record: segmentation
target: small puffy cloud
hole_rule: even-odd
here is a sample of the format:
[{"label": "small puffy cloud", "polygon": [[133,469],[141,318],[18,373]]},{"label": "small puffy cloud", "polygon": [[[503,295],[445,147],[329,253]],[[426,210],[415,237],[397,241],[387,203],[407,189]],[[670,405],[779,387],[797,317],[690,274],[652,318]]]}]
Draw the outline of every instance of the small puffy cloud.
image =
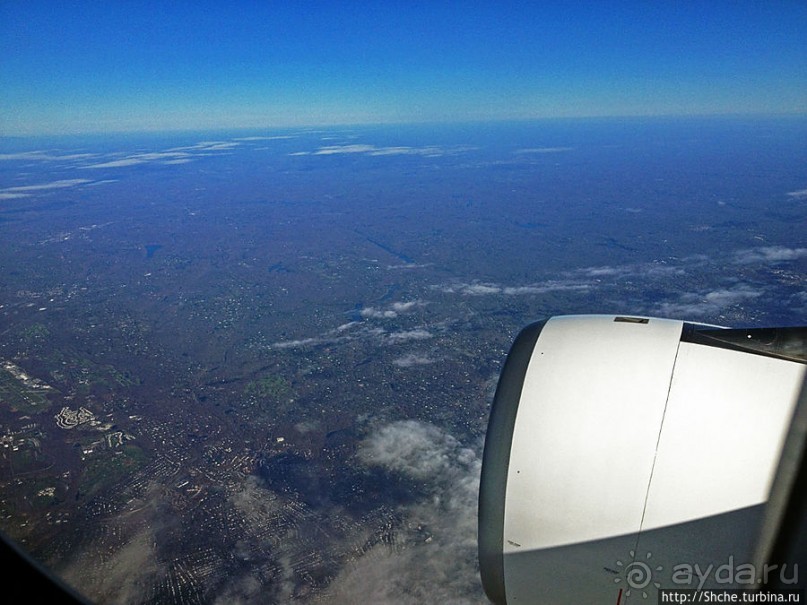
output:
[{"label": "small puffy cloud", "polygon": [[740,286],[733,289],[723,289],[709,292],[704,297],[704,301],[709,304],[722,307],[737,304],[743,301],[759,297],[763,292],[745,286]]},{"label": "small puffy cloud", "polygon": [[414,301],[398,302],[392,303],[388,309],[381,309],[373,307],[366,307],[360,311],[360,315],[365,318],[383,319],[394,318],[401,314],[406,313],[426,304],[418,299]]},{"label": "small puffy cloud", "polygon": [[658,311],[662,316],[684,319],[695,317],[713,317],[718,315],[727,308],[738,305],[757,298],[762,295],[762,291],[743,284],[739,284],[731,288],[727,288],[700,293],[687,293],[681,296],[677,302],[662,303],[658,307]]},{"label": "small puffy cloud", "polygon": [[800,199],[805,198],[807,198],[807,189],[801,189],[803,190],[798,190],[790,192],[787,193],[788,196],[794,198]]},{"label": "small puffy cloud", "polygon": [[611,266],[604,266],[602,267],[593,267],[582,269],[579,272],[589,277],[611,277],[621,275],[624,273],[624,268],[620,268]]},{"label": "small puffy cloud", "polygon": [[432,425],[413,420],[403,420],[387,425],[373,434],[361,444],[358,453],[359,460],[370,466],[380,466],[388,470],[401,473],[412,478],[420,480],[431,479],[445,472],[451,464],[449,452],[458,446],[455,439]]},{"label": "small puffy cloud", "polygon": [[387,341],[391,343],[396,343],[414,340],[422,340],[432,338],[433,335],[428,331],[422,328],[416,328],[416,329],[390,333],[387,337]]},{"label": "small puffy cloud", "polygon": [[98,169],[105,168],[115,168],[124,167],[142,164],[147,160],[132,157],[130,158],[126,158],[119,160],[114,160],[86,166],[86,168]]},{"label": "small puffy cloud", "polygon": [[496,284],[475,283],[473,284],[465,284],[460,287],[459,292],[463,294],[477,296],[481,296],[502,293],[502,288]]},{"label": "small puffy cloud", "polygon": [[356,321],[352,321],[340,325],[336,328],[335,329],[336,332],[343,332],[359,325],[360,325],[361,322]]},{"label": "small puffy cloud", "polygon": [[573,273],[586,278],[612,278],[633,277],[637,276],[642,277],[661,277],[684,274],[685,270],[679,266],[675,266],[662,262],[652,262],[648,263],[643,263],[627,265],[590,267],[579,269]]},{"label": "small puffy cloud", "polygon": [[393,311],[400,313],[404,313],[423,305],[424,303],[418,300],[413,301],[401,302],[396,302],[391,305]]},{"label": "small puffy cloud", "polygon": [[493,295],[502,293],[502,286],[491,283],[482,283],[474,282],[472,283],[454,283],[437,287],[440,291],[447,293],[474,296],[478,296]]},{"label": "small puffy cloud", "polygon": [[230,150],[235,148],[240,145],[240,143],[231,141],[208,141],[206,142],[201,142],[196,145],[196,148],[203,151],[213,151]]},{"label": "small puffy cloud", "polygon": [[479,578],[477,560],[477,506],[481,461],[475,451],[465,447],[454,437],[433,425],[413,420],[402,420],[381,427],[360,443],[357,454],[359,461],[366,465],[401,474],[421,483],[427,495],[414,502],[400,505],[396,511],[406,520],[406,529],[396,530],[393,538],[400,548],[391,549],[385,544],[377,544],[344,567],[329,586],[329,597],[335,602],[356,602],[393,603],[405,605],[428,602],[441,603],[486,603]]},{"label": "small puffy cloud", "polygon": [[272,344],[269,348],[276,349],[297,348],[312,345],[319,344],[323,341],[318,338],[309,338],[299,339],[287,341],[280,341]]},{"label": "small puffy cloud", "polygon": [[426,355],[411,353],[395,359],[392,363],[397,366],[403,368],[409,368],[419,366],[433,364],[435,360]]},{"label": "small puffy cloud", "polygon": [[807,257],[807,248],[790,248],[779,246],[774,246],[770,247],[762,247],[753,249],[743,250],[736,253],[735,258],[736,262],[741,264],[764,263],[775,263],[796,260],[802,258]]},{"label": "small puffy cloud", "polygon": [[367,307],[360,310],[360,315],[365,318],[381,319],[384,318],[394,318],[398,316],[398,313],[392,310],[385,310],[377,309],[373,307]]}]

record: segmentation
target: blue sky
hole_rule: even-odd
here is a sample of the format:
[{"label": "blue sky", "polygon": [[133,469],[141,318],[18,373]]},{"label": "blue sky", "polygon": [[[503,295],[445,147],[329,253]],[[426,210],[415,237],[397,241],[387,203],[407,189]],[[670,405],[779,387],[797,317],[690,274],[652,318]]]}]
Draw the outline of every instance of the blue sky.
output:
[{"label": "blue sky", "polygon": [[807,113],[807,3],[800,1],[553,2],[427,2],[206,1],[138,2],[0,0],[0,135],[224,128],[270,128],[306,125],[519,119],[548,117],[773,113]]}]

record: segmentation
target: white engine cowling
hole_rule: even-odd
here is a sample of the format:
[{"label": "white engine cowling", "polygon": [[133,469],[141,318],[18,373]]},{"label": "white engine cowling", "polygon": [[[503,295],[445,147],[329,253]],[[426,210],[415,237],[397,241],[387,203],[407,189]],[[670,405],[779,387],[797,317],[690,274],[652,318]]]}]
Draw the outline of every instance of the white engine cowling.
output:
[{"label": "white engine cowling", "polygon": [[[487,595],[494,602],[546,604],[656,602],[659,588],[754,588],[773,579],[758,576],[773,559],[804,452],[805,328],[734,330],[664,319],[611,316],[560,316],[526,327],[518,336],[510,352],[497,388],[485,443],[479,505],[479,551],[482,580]],[[792,567],[768,569],[787,585],[794,574]]]}]

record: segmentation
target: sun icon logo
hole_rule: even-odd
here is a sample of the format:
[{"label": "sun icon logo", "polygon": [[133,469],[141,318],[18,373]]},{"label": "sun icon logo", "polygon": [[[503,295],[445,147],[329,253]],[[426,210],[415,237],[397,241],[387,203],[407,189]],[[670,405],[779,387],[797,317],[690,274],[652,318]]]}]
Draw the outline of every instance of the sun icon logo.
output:
[{"label": "sun icon logo", "polygon": [[[653,572],[663,571],[663,566],[659,565],[651,569],[651,561],[652,553],[646,553],[644,561],[636,561],[636,551],[632,550],[629,552],[631,561],[627,564],[620,560],[616,560],[616,565],[620,572],[624,573],[627,589],[624,596],[630,596],[633,590],[641,591],[642,597],[647,598],[648,594],[645,589],[652,583],[657,590],[661,587],[661,583],[653,581]],[[613,582],[618,583],[622,581],[622,577],[616,577]]]}]

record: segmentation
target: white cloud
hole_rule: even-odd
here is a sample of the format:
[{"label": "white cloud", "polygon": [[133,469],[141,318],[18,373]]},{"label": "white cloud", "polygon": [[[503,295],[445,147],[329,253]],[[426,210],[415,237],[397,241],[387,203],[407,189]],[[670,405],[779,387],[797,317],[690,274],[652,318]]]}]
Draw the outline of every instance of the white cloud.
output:
[{"label": "white cloud", "polygon": [[391,306],[393,311],[400,313],[404,313],[409,311],[413,309],[424,305],[423,301],[415,300],[416,301],[398,302],[394,302]]},{"label": "white cloud", "polygon": [[460,292],[463,294],[479,296],[480,295],[499,294],[502,290],[500,286],[492,284],[466,284],[461,287]]},{"label": "white cloud", "polygon": [[353,330],[364,325],[364,322],[356,321],[352,321],[340,325],[335,328],[326,331],[318,336],[274,342],[266,347],[269,349],[281,349],[300,348],[309,346],[326,345],[350,341],[359,338],[371,338],[376,337],[385,333],[383,329],[369,329],[365,327],[359,330]]},{"label": "white cloud", "polygon": [[753,249],[743,250],[736,253],[735,258],[736,262],[743,264],[758,263],[773,263],[796,260],[807,256],[807,248],[790,248],[779,246],[763,247]]},{"label": "white cloud", "polygon": [[184,152],[186,151],[193,152],[202,151],[200,152],[210,151],[231,150],[241,145],[236,138],[229,141],[202,141],[192,145],[186,146],[174,147],[166,150],[164,153]]},{"label": "white cloud", "polygon": [[409,368],[424,365],[434,364],[435,360],[426,355],[411,353],[395,359],[392,363],[397,366],[403,368]]},{"label": "white cloud", "polygon": [[328,588],[332,602],[368,602],[385,604],[454,603],[486,603],[479,580],[477,561],[477,503],[481,462],[475,451],[465,447],[449,434],[430,424],[412,420],[402,420],[382,427],[360,444],[357,456],[362,463],[406,476],[421,483],[426,491],[425,497],[413,503],[400,506],[397,512],[404,517],[408,530],[397,530],[393,537],[398,548],[390,548],[385,544],[377,544],[342,569]]},{"label": "white cloud", "polygon": [[787,193],[788,196],[796,198],[807,198],[807,189],[801,189],[803,190],[798,190],[790,192]]},{"label": "white cloud", "polygon": [[365,153],[374,151],[377,149],[372,145],[355,144],[351,145],[341,145],[320,147],[318,151],[313,152],[313,155],[327,155],[342,154]]},{"label": "white cloud", "polygon": [[0,155],[0,161],[25,160],[50,161],[58,161],[83,159],[95,156],[97,154],[84,153],[57,155],[44,151],[30,151],[28,152],[6,153]]},{"label": "white cloud", "polygon": [[370,155],[375,156],[398,155],[420,155],[428,157],[437,157],[445,154],[445,151],[438,147],[426,147],[422,148],[402,147],[383,147],[370,152]]},{"label": "white cloud", "polygon": [[433,336],[430,332],[422,328],[418,328],[414,329],[390,333],[387,337],[387,342],[396,343],[413,340],[422,340],[432,338]]},{"label": "white cloud", "polygon": [[2,190],[4,192],[24,192],[45,190],[66,188],[92,182],[90,179],[65,179],[47,183],[34,185],[9,187]]},{"label": "white cloud", "polygon": [[[229,151],[241,145],[236,139],[227,141],[202,141],[193,145],[172,148],[162,151],[129,154],[125,153],[118,153],[102,155],[87,153],[77,153],[60,155],[43,150],[26,152],[0,154],[0,161],[7,160],[69,161],[93,158],[97,158],[95,162],[81,167],[98,169],[127,167],[154,162],[170,165],[188,163],[196,157]],[[99,161],[105,157],[107,161]]]},{"label": "white cloud", "polygon": [[373,307],[366,307],[361,310],[360,313],[361,316],[367,318],[379,319],[386,318],[395,318],[399,314],[392,310],[385,310],[377,309]]},{"label": "white cloud", "polygon": [[571,151],[575,148],[572,147],[542,147],[538,148],[526,148],[518,150],[513,153],[517,154],[538,154],[557,153]]},{"label": "white cloud", "polygon": [[700,293],[688,293],[681,295],[677,302],[663,303],[657,306],[657,311],[663,316],[687,320],[694,317],[717,316],[727,308],[739,305],[760,297],[764,292],[744,284],[739,284],[731,288],[727,288]]},{"label": "white cloud", "polygon": [[30,151],[28,152],[4,153],[0,154],[0,161],[25,160],[49,160],[53,158],[50,155],[43,151]]},{"label": "white cloud", "polygon": [[418,300],[403,302],[395,302],[391,304],[389,309],[381,309],[373,307],[369,307],[363,308],[360,312],[361,317],[378,319],[393,318],[398,317],[399,314],[406,313],[416,308],[427,304]]},{"label": "white cloud", "polygon": [[198,157],[231,150],[241,145],[241,142],[234,141],[202,141],[192,145],[171,148],[164,151],[149,152],[126,155],[123,157],[89,165],[84,167],[98,169],[127,167],[154,162],[167,165],[171,165],[189,163]]},{"label": "white cloud", "polygon": [[35,193],[67,188],[89,184],[98,184],[89,179],[64,179],[47,183],[32,185],[8,187],[4,189],[0,189],[0,200],[16,199],[29,197]]},{"label": "white cloud", "polygon": [[620,275],[624,273],[624,269],[620,269],[616,267],[605,266],[603,267],[593,267],[579,270],[580,273],[590,277],[608,277]]},{"label": "white cloud", "polygon": [[548,281],[542,284],[532,284],[520,286],[505,286],[493,283],[456,283],[435,287],[446,293],[453,293],[470,296],[482,296],[503,294],[508,296],[544,294],[548,292],[586,290],[592,285],[575,281],[561,282],[555,281]]},{"label": "white cloud", "polygon": [[313,152],[305,151],[292,152],[288,155],[295,156],[313,155],[362,154],[374,156],[415,155],[426,157],[436,157],[461,153],[475,149],[474,147],[462,147],[444,148],[436,146],[415,147],[401,146],[378,147],[370,144],[350,144],[346,145],[335,145],[323,146]]},{"label": "white cloud", "polygon": [[501,290],[505,295],[518,295],[541,294],[558,291],[588,290],[590,286],[586,284],[573,284],[551,283],[541,286],[532,286],[506,287]]},{"label": "white cloud", "polygon": [[85,168],[92,168],[96,169],[103,168],[114,168],[131,166],[150,162],[161,161],[170,161],[180,159],[186,159],[190,161],[191,157],[189,153],[182,151],[166,151],[164,152],[157,152],[136,154],[117,160],[113,160],[86,166]]},{"label": "white cloud", "polygon": [[277,135],[273,136],[259,136],[237,137],[233,138],[234,141],[259,141],[280,140],[297,138],[293,135]]},{"label": "white cloud", "polygon": [[590,278],[613,277],[631,277],[635,276],[646,277],[650,276],[659,277],[684,274],[685,270],[682,267],[669,264],[660,260],[659,262],[642,263],[627,265],[590,267],[579,269],[572,274]]},{"label": "white cloud", "polygon": [[412,263],[403,263],[396,265],[388,265],[386,268],[390,270],[403,269],[412,269],[425,268],[433,265],[433,263],[418,264]]},{"label": "white cloud", "polygon": [[310,337],[312,338],[308,338],[286,341],[280,341],[272,344],[269,348],[277,349],[296,348],[323,343],[322,339]]},{"label": "white cloud", "polygon": [[392,471],[399,472],[412,478],[422,480],[431,479],[446,472],[450,465],[449,452],[457,448],[457,440],[432,425],[413,420],[403,420],[385,426],[360,444],[358,456],[363,463],[370,466],[380,466]]},{"label": "white cloud", "polygon": [[[157,556],[160,541],[158,537],[167,530],[174,530],[175,520],[161,513],[167,505],[163,498],[164,491],[158,484],[152,484],[142,498],[134,501],[130,510],[138,511],[125,521],[106,519],[117,535],[113,541],[95,536],[85,548],[74,550],[71,559],[57,561],[56,572],[94,602],[115,603],[139,603],[150,587],[164,580],[172,573],[172,568],[161,563]],[[91,537],[94,532],[87,532]]]},{"label": "white cloud", "polygon": [[361,322],[356,321],[352,321],[344,324],[339,325],[335,330],[338,332],[342,332],[351,328],[361,325]]},{"label": "white cloud", "polygon": [[739,286],[732,289],[722,289],[709,292],[704,297],[705,302],[712,305],[716,305],[722,307],[739,303],[745,300],[756,298],[763,293],[746,286]]}]

